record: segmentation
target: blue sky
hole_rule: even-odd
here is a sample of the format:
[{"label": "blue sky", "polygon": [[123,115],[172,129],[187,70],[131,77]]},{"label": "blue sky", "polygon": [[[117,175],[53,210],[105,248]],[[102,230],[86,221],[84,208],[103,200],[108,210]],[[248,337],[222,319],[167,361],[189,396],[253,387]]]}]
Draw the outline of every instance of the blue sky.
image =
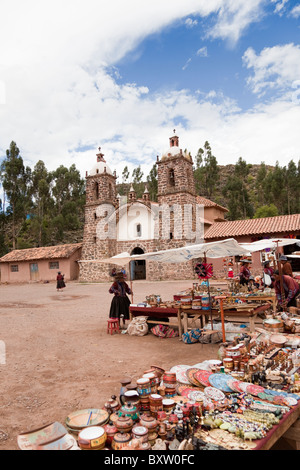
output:
[{"label": "blue sky", "polygon": [[180,147],[189,149],[193,157],[207,139],[219,164],[235,163],[240,156],[250,163],[285,164],[293,158],[297,163],[300,157],[300,46],[299,42],[300,0],[173,0],[151,0],[112,0],[108,3],[97,0],[40,1],[36,0],[2,0],[0,7],[2,22],[0,34],[0,156],[4,154],[12,140],[16,141],[25,163],[33,167],[38,160],[43,160],[50,171],[61,164],[68,166],[74,163],[83,176],[94,166],[97,149],[100,145],[109,166],[120,175],[125,165],[131,170],[139,164],[146,176],[159,156],[167,149],[170,135],[175,127],[180,139]]}]

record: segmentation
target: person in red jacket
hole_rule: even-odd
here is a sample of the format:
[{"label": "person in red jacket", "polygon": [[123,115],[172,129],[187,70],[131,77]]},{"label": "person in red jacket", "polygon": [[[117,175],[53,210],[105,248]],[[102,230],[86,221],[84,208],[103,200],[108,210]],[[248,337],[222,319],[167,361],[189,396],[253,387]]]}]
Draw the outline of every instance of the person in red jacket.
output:
[{"label": "person in red jacket", "polygon": [[274,271],[275,282],[274,286],[275,288],[275,292],[279,306],[284,308],[284,303],[286,308],[289,307],[296,306],[296,297],[299,295],[300,291],[299,285],[297,281],[291,277],[287,275],[281,275],[284,295],[284,299],[282,295],[281,288],[280,275],[278,270]]}]

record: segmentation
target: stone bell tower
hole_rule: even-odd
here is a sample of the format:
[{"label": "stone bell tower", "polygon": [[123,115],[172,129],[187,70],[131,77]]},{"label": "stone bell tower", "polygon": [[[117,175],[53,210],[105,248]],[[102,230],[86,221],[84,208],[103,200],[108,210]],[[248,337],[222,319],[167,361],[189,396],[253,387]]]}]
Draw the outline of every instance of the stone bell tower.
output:
[{"label": "stone bell tower", "polygon": [[[182,236],[186,237],[186,231],[183,227],[184,211],[190,209],[192,214],[190,222],[190,229],[195,231],[196,221],[196,196],[195,183],[193,171],[193,161],[189,151],[183,151],[179,146],[179,139],[174,129],[174,135],[169,138],[169,148],[163,154],[161,158],[157,160],[158,196],[158,202],[160,206],[165,205],[169,206],[171,210],[170,217],[170,238],[173,242],[172,245],[174,245],[176,238],[174,235],[176,231],[175,228],[181,224],[182,230]],[[178,239],[178,246],[193,241],[189,238],[183,238],[181,244]]]},{"label": "stone bell tower", "polygon": [[[82,257],[80,265],[80,280],[97,280],[104,277],[100,272],[105,268],[107,271],[107,266],[95,262],[99,259],[115,255],[116,247],[116,239],[109,235],[105,238],[103,235],[108,228],[108,221],[110,216],[114,213],[117,206],[116,179],[116,172],[113,173],[107,164],[100,147],[99,151],[96,155],[97,159],[95,164],[91,170],[86,173],[86,193],[85,220],[83,240]],[[98,238],[100,233],[103,238]]]}]

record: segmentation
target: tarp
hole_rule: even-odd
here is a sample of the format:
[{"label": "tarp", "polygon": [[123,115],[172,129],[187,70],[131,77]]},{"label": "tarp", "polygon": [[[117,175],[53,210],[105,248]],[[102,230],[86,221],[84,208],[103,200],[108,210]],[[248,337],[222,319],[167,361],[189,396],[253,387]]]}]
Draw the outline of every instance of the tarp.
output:
[{"label": "tarp", "polygon": [[267,249],[276,250],[278,245],[278,247],[283,247],[289,245],[296,244],[300,246],[300,240],[292,239],[287,238],[289,239],[282,238],[278,239],[274,238],[275,239],[264,239],[260,240],[250,243],[240,243],[240,246],[244,248],[250,253],[260,251]]},{"label": "tarp", "polygon": [[236,256],[245,255],[248,250],[241,246],[236,240],[231,238],[229,239],[213,242],[191,245],[183,247],[170,249],[130,256],[129,253],[122,253],[110,258],[99,260],[99,262],[119,265],[120,266],[135,260],[145,260],[169,263],[179,263],[188,261],[206,256],[208,258],[222,258],[230,256]]}]

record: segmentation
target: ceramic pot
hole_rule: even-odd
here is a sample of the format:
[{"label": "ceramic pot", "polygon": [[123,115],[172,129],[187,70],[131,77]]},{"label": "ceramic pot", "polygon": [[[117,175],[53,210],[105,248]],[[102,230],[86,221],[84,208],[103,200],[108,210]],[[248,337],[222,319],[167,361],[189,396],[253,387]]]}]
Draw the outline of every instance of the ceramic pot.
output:
[{"label": "ceramic pot", "polygon": [[151,393],[155,393],[157,392],[157,388],[158,384],[157,377],[155,373],[147,373],[146,375],[145,373],[143,377],[149,379],[150,381],[150,383]]},{"label": "ceramic pot", "polygon": [[149,432],[156,431],[158,426],[158,422],[154,416],[144,414],[140,416],[140,425],[145,426],[148,430]]},{"label": "ceramic pot", "polygon": [[163,399],[161,395],[157,394],[151,394],[150,397],[150,410],[151,412],[156,414],[158,411],[162,411],[163,409]]},{"label": "ceramic pot", "polygon": [[113,396],[105,403],[104,408],[106,410],[110,413],[114,413],[117,412],[120,408],[120,404],[117,399],[115,395],[111,395]]},{"label": "ceramic pot", "polygon": [[124,393],[124,405],[128,405],[129,403],[136,407],[139,411],[140,407],[140,397],[137,391],[135,390],[129,390]]},{"label": "ceramic pot", "polygon": [[111,421],[103,427],[105,431],[107,436],[106,441],[106,445],[110,447],[111,447],[114,436],[118,431],[117,427]]},{"label": "ceramic pot", "polygon": [[133,438],[137,439],[142,443],[148,442],[148,436],[149,432],[147,428],[145,426],[141,426],[139,423],[132,428],[132,434]]},{"label": "ceramic pot", "polygon": [[123,404],[124,404],[124,399],[123,397],[126,390],[126,388],[130,383],[131,385],[131,378],[129,377],[125,377],[119,382],[121,383],[120,396],[120,403]]},{"label": "ceramic pot", "polygon": [[115,450],[121,450],[126,447],[129,443],[131,439],[131,435],[128,433],[119,432],[115,434],[114,437],[112,444],[112,449]]},{"label": "ceramic pot", "polygon": [[139,420],[139,412],[136,406],[132,405],[129,401],[128,403],[122,406],[119,412],[120,417],[122,415],[123,415],[130,418],[135,422]]},{"label": "ceramic pot", "polygon": [[105,431],[103,427],[97,426],[92,426],[83,429],[78,436],[78,444],[81,449],[86,450],[100,450],[104,448],[106,442],[107,436]]},{"label": "ceramic pot", "polygon": [[171,412],[175,406],[175,401],[172,399],[168,398],[164,398],[162,402],[163,404],[163,410],[167,413]]},{"label": "ceramic pot", "polygon": [[120,416],[119,416],[115,423],[115,425],[119,433],[120,432],[126,433],[130,432],[134,424],[133,420],[130,417],[122,415]]},{"label": "ceramic pot", "polygon": [[151,387],[149,378],[146,378],[144,377],[137,380],[137,390],[140,396],[144,396],[152,394],[151,393]]}]

